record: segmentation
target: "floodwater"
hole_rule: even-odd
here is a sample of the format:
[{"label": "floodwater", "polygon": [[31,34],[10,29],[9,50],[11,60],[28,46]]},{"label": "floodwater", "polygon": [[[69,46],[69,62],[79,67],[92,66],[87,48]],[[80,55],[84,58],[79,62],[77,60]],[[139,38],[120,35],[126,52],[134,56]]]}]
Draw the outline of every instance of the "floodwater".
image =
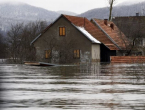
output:
[{"label": "floodwater", "polygon": [[0,83],[1,87],[0,100],[0,109],[3,110],[145,110],[145,65],[141,64],[90,64],[78,66],[67,65],[63,66],[49,67],[43,67],[31,66],[12,64],[0,64]]}]

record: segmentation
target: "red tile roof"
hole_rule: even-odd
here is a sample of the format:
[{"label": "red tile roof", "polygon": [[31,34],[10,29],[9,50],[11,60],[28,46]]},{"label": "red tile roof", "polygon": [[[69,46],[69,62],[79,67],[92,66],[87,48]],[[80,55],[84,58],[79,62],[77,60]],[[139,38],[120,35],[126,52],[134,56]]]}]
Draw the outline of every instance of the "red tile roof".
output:
[{"label": "red tile roof", "polygon": [[101,31],[102,30],[97,27],[87,19],[82,17],[71,16],[67,15],[62,15],[66,18],[72,23],[76,26],[84,27],[86,31],[87,31],[95,38],[101,42],[111,50],[119,50],[119,49],[105,34]]},{"label": "red tile roof", "polygon": [[[31,44],[35,42],[40,36],[48,30],[51,26],[52,25],[61,17],[63,16],[64,17],[74,25],[77,26],[82,27],[95,38],[99,41],[101,42],[107,47],[111,50],[115,50],[124,49],[125,46],[119,36],[116,31],[118,31],[118,29],[115,25],[115,30],[110,30],[112,29],[108,26],[106,26],[103,24],[103,20],[99,20],[95,19],[95,22],[100,25],[105,32],[111,37],[111,39],[98,27],[93,24],[92,22],[85,18],[81,17],[72,16],[66,15],[61,15],[58,19],[48,26],[38,37],[31,42]],[[127,37],[124,37],[124,33],[123,36],[123,38],[125,38]]]},{"label": "red tile roof", "polygon": [[[129,46],[129,42],[125,35],[124,35],[114,23],[110,21],[107,21],[107,25],[104,24],[104,20],[94,19],[93,19],[104,32],[105,33],[106,33],[108,37],[110,37],[111,40],[122,50],[126,49],[127,47],[128,44]],[[111,25],[113,25],[113,29],[112,30]]]}]

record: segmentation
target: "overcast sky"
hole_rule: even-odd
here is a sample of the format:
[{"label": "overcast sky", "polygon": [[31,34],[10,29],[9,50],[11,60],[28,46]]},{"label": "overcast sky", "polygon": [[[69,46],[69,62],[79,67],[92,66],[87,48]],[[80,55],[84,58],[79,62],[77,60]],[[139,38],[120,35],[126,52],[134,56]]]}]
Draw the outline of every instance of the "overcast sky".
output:
[{"label": "overcast sky", "polygon": [[[68,11],[74,12],[78,14],[82,13],[88,10],[101,7],[106,7],[108,4],[107,0],[0,0],[0,2],[9,2],[7,1],[16,2],[14,1],[22,2],[35,6],[44,8],[48,10],[55,11],[63,10]],[[116,0],[116,4],[118,4],[125,1],[130,2],[130,3],[135,1],[138,2],[145,1],[143,0]]]}]

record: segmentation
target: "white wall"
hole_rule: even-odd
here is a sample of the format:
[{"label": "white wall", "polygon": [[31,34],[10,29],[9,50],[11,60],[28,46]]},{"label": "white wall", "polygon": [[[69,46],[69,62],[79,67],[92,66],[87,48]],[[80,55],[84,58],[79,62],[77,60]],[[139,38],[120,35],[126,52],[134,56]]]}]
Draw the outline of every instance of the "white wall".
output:
[{"label": "white wall", "polygon": [[92,44],[92,61],[99,60],[100,60],[100,44]]}]

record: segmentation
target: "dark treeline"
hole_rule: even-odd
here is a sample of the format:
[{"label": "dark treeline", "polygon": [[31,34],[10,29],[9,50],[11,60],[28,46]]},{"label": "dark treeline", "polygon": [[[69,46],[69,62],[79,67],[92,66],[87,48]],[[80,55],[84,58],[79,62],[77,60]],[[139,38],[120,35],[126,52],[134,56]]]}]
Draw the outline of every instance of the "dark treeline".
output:
[{"label": "dark treeline", "polygon": [[0,58],[9,58],[14,63],[23,63],[23,61],[27,61],[28,60],[30,61],[35,60],[35,48],[32,46],[30,44],[35,37],[41,32],[45,29],[48,23],[45,21],[37,21],[33,22],[30,22],[26,24],[21,23],[13,25],[11,25],[11,27],[9,31],[7,32],[7,36],[2,36],[4,35],[0,34]]},{"label": "dark treeline", "polygon": [[4,37],[2,33],[0,33],[0,58],[6,58],[7,54],[7,50],[8,44],[7,46],[6,38]]}]

